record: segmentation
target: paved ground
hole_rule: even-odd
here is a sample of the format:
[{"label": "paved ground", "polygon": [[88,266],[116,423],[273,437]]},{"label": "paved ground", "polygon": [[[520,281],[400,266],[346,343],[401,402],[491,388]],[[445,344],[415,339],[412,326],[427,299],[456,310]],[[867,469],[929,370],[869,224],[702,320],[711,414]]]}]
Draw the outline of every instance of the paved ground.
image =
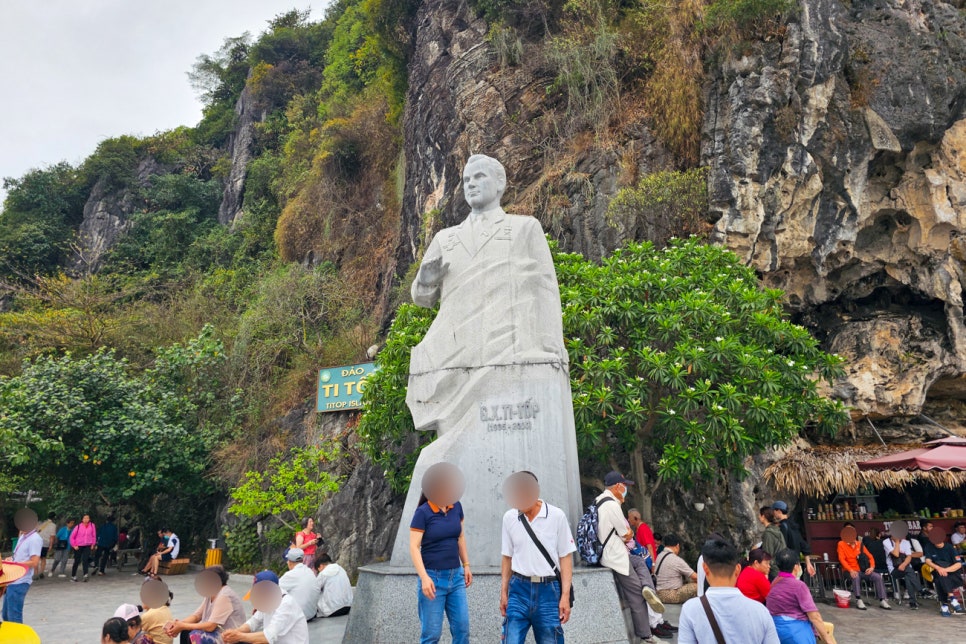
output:
[{"label": "paved ground", "polygon": [[[44,644],[87,644],[98,641],[102,623],[111,616],[118,605],[128,602],[137,603],[141,577],[112,570],[104,577],[95,577],[88,583],[72,583],[67,579],[46,579],[36,581],[26,598],[25,620],[37,630]],[[940,618],[935,602],[929,601],[918,611],[911,611],[905,606],[894,607],[892,611],[884,611],[871,601],[869,610],[842,609],[829,605],[819,605],[823,618],[835,624],[835,633],[840,644],[859,643],[921,644],[925,642],[966,642],[966,617]],[[176,618],[192,612],[200,601],[193,588],[193,574],[165,578],[175,595],[172,608]],[[348,617],[326,620],[316,620],[309,625],[311,643],[316,644],[334,644],[340,642]],[[251,583],[251,576],[233,575],[229,584],[242,595],[247,591]],[[680,606],[669,606],[665,617],[676,624]]]},{"label": "paved ground", "polygon": [[[120,573],[110,569],[105,577],[94,577],[87,583],[72,583],[66,578],[36,580],[27,596],[25,607],[25,621],[37,631],[43,644],[90,644],[100,641],[100,633],[103,622],[112,615],[121,603],[139,603],[139,590],[143,578],[127,572]],[[194,574],[188,574],[164,578],[175,596],[171,607],[175,617],[182,617],[194,611],[201,600],[194,590]],[[335,644],[341,641],[348,617],[315,620],[309,624],[311,644]],[[241,595],[247,592],[252,582],[252,576],[232,575],[229,583]]]}]

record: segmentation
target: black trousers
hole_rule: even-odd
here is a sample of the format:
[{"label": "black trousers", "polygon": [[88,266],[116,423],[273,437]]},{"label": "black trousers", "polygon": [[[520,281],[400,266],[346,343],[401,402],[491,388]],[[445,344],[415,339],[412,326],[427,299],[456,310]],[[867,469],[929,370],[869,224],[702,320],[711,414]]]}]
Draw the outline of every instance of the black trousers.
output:
[{"label": "black trousers", "polygon": [[904,572],[895,566],[891,575],[896,581],[905,581],[906,590],[909,594],[911,602],[917,602],[919,598],[918,596],[922,589],[919,574],[910,564]]},{"label": "black trousers", "polygon": [[82,564],[83,568],[83,572],[85,576],[89,574],[89,570],[91,555],[91,546],[80,546],[75,550],[71,576],[73,577],[77,576],[78,567]]},{"label": "black trousers", "polygon": [[935,569],[933,572],[933,580],[940,602],[946,603],[950,594],[963,583],[962,571],[961,569],[942,577]]},{"label": "black trousers", "polygon": [[95,565],[101,573],[104,573],[106,567],[110,561],[113,548],[99,548],[96,552],[94,558]]}]

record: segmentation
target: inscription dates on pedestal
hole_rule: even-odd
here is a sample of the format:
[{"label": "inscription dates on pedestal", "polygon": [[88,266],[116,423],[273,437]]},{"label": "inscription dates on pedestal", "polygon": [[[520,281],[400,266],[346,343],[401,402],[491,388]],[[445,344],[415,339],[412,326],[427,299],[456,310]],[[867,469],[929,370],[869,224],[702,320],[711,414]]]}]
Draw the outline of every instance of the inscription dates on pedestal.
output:
[{"label": "inscription dates on pedestal", "polygon": [[512,403],[488,403],[480,402],[479,407],[479,415],[481,425],[487,432],[533,430],[540,408],[539,404],[531,398],[522,402]]}]

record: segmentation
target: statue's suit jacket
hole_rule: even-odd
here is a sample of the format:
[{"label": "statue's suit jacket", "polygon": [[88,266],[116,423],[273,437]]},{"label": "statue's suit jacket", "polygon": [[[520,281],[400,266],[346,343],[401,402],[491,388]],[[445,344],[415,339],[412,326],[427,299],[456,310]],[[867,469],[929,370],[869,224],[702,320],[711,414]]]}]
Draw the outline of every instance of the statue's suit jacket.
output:
[{"label": "statue's suit jacket", "polygon": [[551,253],[540,223],[534,217],[509,215],[497,208],[484,214],[486,222],[476,233],[469,217],[459,225],[444,229],[435,235],[423,259],[424,263],[439,256],[448,267],[440,285],[428,288],[415,281],[412,287],[413,301],[420,306],[431,307],[440,302],[440,310],[425,338],[412,350],[407,401],[418,428],[435,428],[442,431],[475,402],[474,393],[491,370],[505,364],[554,363],[567,370],[568,358],[563,342],[560,298]]}]

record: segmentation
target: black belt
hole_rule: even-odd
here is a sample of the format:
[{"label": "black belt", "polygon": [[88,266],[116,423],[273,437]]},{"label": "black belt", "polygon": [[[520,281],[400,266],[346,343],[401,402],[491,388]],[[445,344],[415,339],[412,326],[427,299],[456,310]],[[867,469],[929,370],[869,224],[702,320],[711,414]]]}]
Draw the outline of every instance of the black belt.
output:
[{"label": "black belt", "polygon": [[522,580],[527,581],[534,584],[540,584],[556,582],[558,581],[556,576],[543,577],[535,576],[527,576],[520,574],[516,572],[512,572],[513,576]]}]

